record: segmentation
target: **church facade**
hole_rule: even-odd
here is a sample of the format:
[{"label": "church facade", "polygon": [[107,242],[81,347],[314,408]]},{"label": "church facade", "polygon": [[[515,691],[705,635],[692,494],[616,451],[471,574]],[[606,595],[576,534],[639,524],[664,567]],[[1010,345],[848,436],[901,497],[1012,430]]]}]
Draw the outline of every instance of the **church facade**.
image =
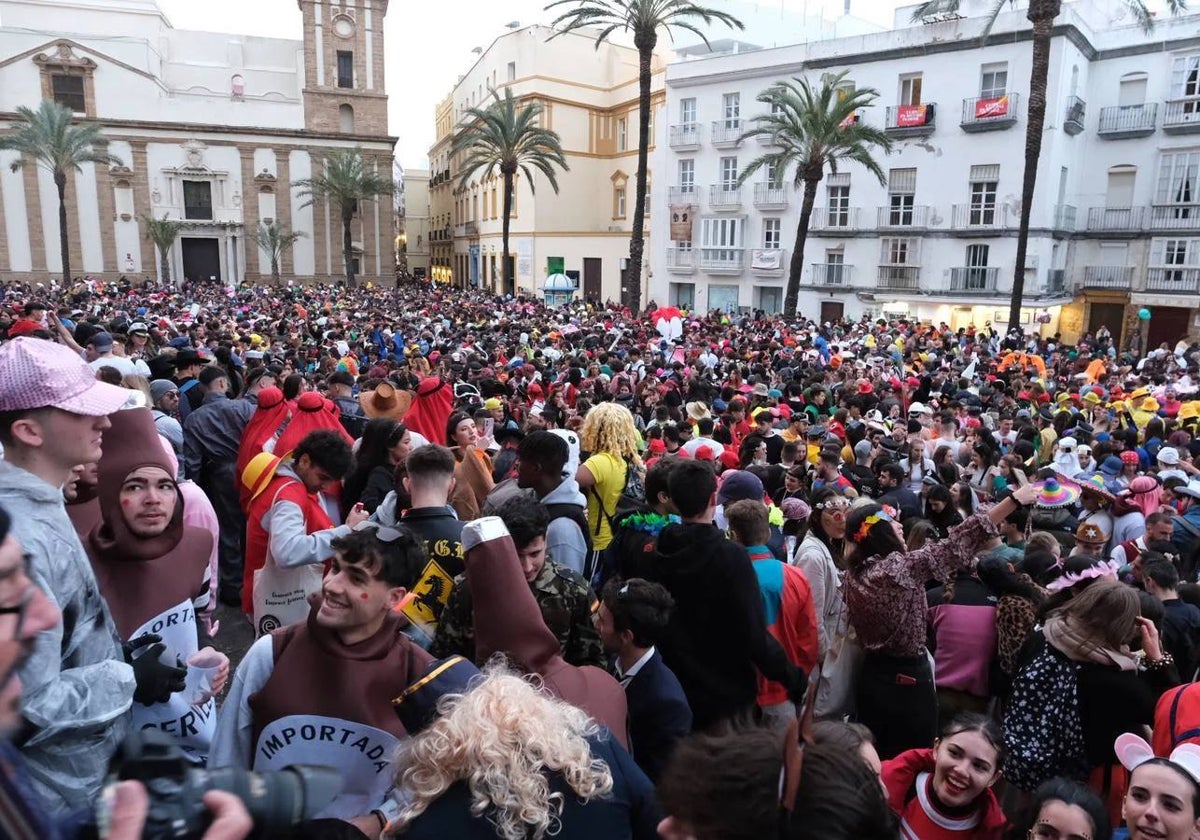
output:
[{"label": "church facade", "polygon": [[[298,195],[293,182],[318,175],[331,149],[360,148],[366,165],[386,178],[391,174],[394,137],[388,136],[383,27],[389,0],[297,0],[303,17],[303,38],[296,40],[176,30],[152,0],[0,0],[0,134],[13,129],[20,105],[36,109],[41,99],[53,99],[101,126],[108,152],[120,160],[112,166],[86,164],[68,177],[68,231],[72,272],[76,278],[158,280],[162,274],[155,246],[145,235],[147,216],[188,222],[169,254],[171,278],[259,283],[270,279],[270,258],[249,237],[263,221],[305,234],[281,259],[282,277],[304,283],[337,281],[343,277],[342,226],[336,207]],[[28,161],[16,173],[10,170],[15,153],[0,152],[0,282],[61,280],[58,196],[50,173]],[[353,255],[362,281],[394,278],[393,216],[390,196],[377,201],[360,203],[352,225]]]}]

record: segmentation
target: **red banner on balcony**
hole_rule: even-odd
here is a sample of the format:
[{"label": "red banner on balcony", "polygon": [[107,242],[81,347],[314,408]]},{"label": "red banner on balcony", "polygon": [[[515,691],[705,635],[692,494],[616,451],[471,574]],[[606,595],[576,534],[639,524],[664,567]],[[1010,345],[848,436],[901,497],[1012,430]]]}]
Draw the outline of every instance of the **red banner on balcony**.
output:
[{"label": "red banner on balcony", "polygon": [[896,123],[897,127],[917,127],[926,125],[927,121],[927,105],[900,105],[897,110],[896,117]]},{"label": "red banner on balcony", "polygon": [[854,112],[843,119],[839,125],[839,129],[845,129],[852,125],[857,124],[859,117],[858,112]]},{"label": "red banner on balcony", "polygon": [[975,115],[976,119],[985,119],[1006,116],[1008,112],[1009,101],[1007,95],[998,97],[982,99],[977,99],[975,107]]}]

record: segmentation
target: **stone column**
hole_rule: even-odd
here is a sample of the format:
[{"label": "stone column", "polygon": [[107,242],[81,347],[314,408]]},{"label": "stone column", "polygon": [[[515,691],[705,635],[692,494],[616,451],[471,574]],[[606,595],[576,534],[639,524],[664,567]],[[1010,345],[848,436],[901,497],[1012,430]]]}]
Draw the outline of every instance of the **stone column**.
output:
[{"label": "stone column", "polygon": [[5,217],[3,182],[0,178],[0,273],[6,272],[11,270],[11,266],[7,231]]},{"label": "stone column", "polygon": [[[148,277],[157,277],[159,260],[156,247],[153,242],[146,237],[145,218],[151,214],[150,191],[146,141],[131,140],[132,157],[130,183],[133,192],[135,216],[140,242],[140,256],[144,274]],[[172,273],[172,282],[177,285],[182,281],[182,277],[177,277]]]},{"label": "stone column", "polygon": [[259,250],[251,235],[257,231],[260,219],[259,202],[259,188],[255,179],[256,173],[254,169],[254,148],[240,147],[239,151],[242,187],[242,199],[243,233],[245,245],[245,262],[243,274],[247,282],[264,282],[264,276],[259,267]]},{"label": "stone column", "polygon": [[[276,220],[283,230],[291,231],[291,190],[289,148],[275,148],[277,181],[276,182]],[[281,274],[285,277],[294,275],[294,263],[292,251],[289,247],[282,255],[280,261]]]},{"label": "stone column", "polygon": [[114,189],[109,164],[94,163],[97,198],[97,205],[100,224],[100,239],[103,271],[106,279],[110,276],[115,279],[123,272],[122,259],[117,249],[115,223],[116,225]]},{"label": "stone column", "polygon": [[[313,219],[313,227],[312,234],[314,246],[314,282],[328,279],[331,273],[328,265],[330,254],[330,247],[327,235],[327,204],[323,199],[317,198],[312,205]],[[309,148],[312,177],[316,178],[322,174],[324,165],[318,149]]]},{"label": "stone column", "polygon": [[[31,254],[31,271],[35,276],[47,272],[45,232],[43,228],[41,207],[42,199],[39,182],[37,164],[31,156],[24,155],[22,170]],[[58,201],[55,195],[54,201]]]},{"label": "stone column", "polygon": [[[68,247],[72,274],[76,277],[82,277],[86,274],[84,270],[79,219],[79,194],[78,184],[82,174],[76,170],[68,174],[66,189]],[[57,190],[53,196],[57,216]],[[58,234],[57,228],[55,234],[56,238]]]}]

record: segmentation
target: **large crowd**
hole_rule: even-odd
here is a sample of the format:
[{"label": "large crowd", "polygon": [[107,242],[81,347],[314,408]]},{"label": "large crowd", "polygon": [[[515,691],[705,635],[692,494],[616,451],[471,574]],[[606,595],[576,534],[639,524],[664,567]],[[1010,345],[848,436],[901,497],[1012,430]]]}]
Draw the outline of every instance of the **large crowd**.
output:
[{"label": "large crowd", "polygon": [[[1119,346],[1116,323],[1078,338],[884,319],[821,323],[760,313],[688,312],[651,303],[644,314],[583,300],[564,306],[416,282],[355,287],[107,284],[0,288],[0,836],[15,838],[259,837],[750,840],[1189,839],[1200,834],[1200,345]],[[267,807],[286,788],[296,807]]]}]

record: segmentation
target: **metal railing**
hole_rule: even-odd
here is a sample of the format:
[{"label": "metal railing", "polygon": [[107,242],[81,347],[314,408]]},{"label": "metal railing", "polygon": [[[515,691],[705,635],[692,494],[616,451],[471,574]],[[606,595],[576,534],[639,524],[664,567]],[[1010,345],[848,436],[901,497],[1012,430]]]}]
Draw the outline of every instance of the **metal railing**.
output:
[{"label": "metal railing", "polygon": [[1166,100],[1163,117],[1163,128],[1167,129],[1187,126],[1195,130],[1200,130],[1200,97],[1195,96]]},{"label": "metal railing", "polygon": [[693,271],[695,266],[694,250],[690,248],[668,248],[666,251],[666,264],[668,271],[683,272],[689,273]]},{"label": "metal railing", "polygon": [[699,124],[694,123],[690,124],[671,125],[669,129],[669,144],[672,148],[676,148],[686,146],[696,146],[700,144],[701,140],[701,128]]},{"label": "metal railing", "polygon": [[742,203],[741,192],[740,187],[729,185],[711,185],[709,195],[709,204],[713,207],[740,207]]},{"label": "metal railing", "polygon": [[1200,269],[1194,268],[1161,267],[1149,269],[1147,273],[1146,291],[1163,292],[1194,295],[1200,293]]},{"label": "metal railing", "polygon": [[950,269],[950,291],[965,293],[991,293],[996,291],[999,272],[999,267],[982,267],[954,267]]},{"label": "metal railing", "polygon": [[699,199],[699,194],[694,184],[679,186],[673,186],[669,187],[669,198],[672,203],[687,202],[697,202]]},{"label": "metal railing", "polygon": [[1200,229],[1200,204],[1173,204],[1169,205],[1155,205],[1151,207],[1150,226],[1151,230],[1195,230]]},{"label": "metal railing", "polygon": [[843,287],[851,285],[853,265],[841,263],[812,263],[811,267],[812,273],[812,285],[827,287]]},{"label": "metal railing", "polygon": [[754,204],[758,207],[765,207],[780,208],[787,207],[789,202],[789,191],[783,187],[768,183],[759,183],[754,185]]},{"label": "metal railing", "polygon": [[1065,269],[1048,269],[1044,290],[1048,294],[1059,294],[1064,292],[1066,287],[1066,274]]},{"label": "metal railing", "polygon": [[712,122],[711,141],[713,145],[737,145],[744,130],[741,119],[732,119]]},{"label": "metal railing", "polygon": [[1101,135],[1114,135],[1144,133],[1152,133],[1155,129],[1157,117],[1157,103],[1142,103],[1142,104],[1119,106],[1109,106],[1101,109],[1097,132]]},{"label": "metal railing", "polygon": [[916,266],[882,265],[878,267],[877,288],[896,291],[919,291],[919,282],[920,268]]},{"label": "metal railing", "polygon": [[896,105],[887,107],[885,114],[885,130],[898,133],[910,133],[914,134],[932,132],[935,128],[936,114],[937,108],[935,103],[925,103],[921,105]]},{"label": "metal railing", "polygon": [[1130,207],[1093,207],[1088,209],[1087,226],[1088,231],[1135,232],[1143,230],[1145,223],[1145,207],[1139,206]]},{"label": "metal railing", "polygon": [[971,97],[963,100],[961,126],[968,130],[975,128],[985,128],[992,124],[1003,128],[1016,122],[1019,103],[1019,93],[1008,92],[1000,96],[990,97]]},{"label": "metal railing", "polygon": [[744,249],[738,248],[701,248],[700,253],[699,267],[706,272],[717,273],[726,272],[730,273],[741,272],[746,266],[746,253]]},{"label": "metal railing", "polygon": [[1083,279],[1076,284],[1078,288],[1122,289],[1130,289],[1132,285],[1133,266],[1102,265],[1100,266],[1084,266]]},{"label": "metal railing", "polygon": [[1007,204],[955,204],[952,209],[952,228],[958,230],[990,230],[1003,229],[1011,226]]},{"label": "metal railing", "polygon": [[856,207],[848,207],[831,208],[814,208],[810,219],[809,230],[829,232],[851,232],[859,229],[858,218],[860,209]]},{"label": "metal railing", "polygon": [[932,207],[924,205],[916,205],[908,207],[881,206],[877,208],[877,226],[881,229],[891,229],[912,230],[928,228]]},{"label": "metal railing", "polygon": [[1078,96],[1072,95],[1067,98],[1063,120],[1064,130],[1073,135],[1083,132],[1086,113],[1086,102]]}]

